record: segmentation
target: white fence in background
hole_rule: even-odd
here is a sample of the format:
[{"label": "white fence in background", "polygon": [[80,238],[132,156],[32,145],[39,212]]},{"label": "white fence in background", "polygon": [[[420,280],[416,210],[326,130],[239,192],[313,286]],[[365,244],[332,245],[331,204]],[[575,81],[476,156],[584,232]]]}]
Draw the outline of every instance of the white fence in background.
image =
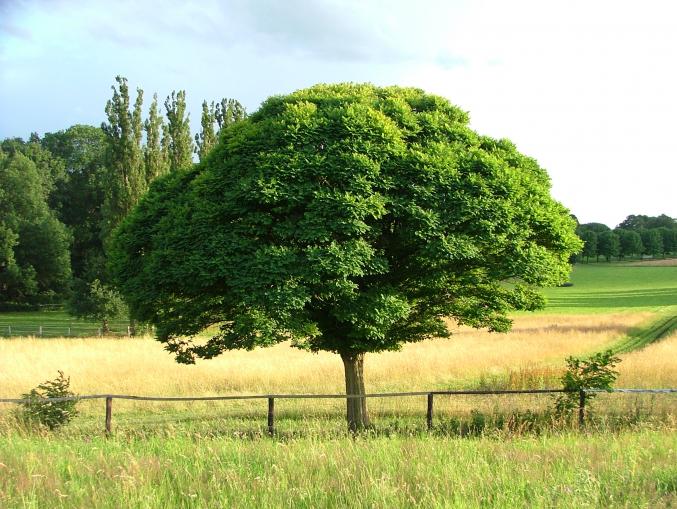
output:
[{"label": "white fence in background", "polygon": [[[102,329],[92,324],[76,323],[50,324],[16,323],[4,323],[0,322],[0,337],[82,337],[103,336]],[[121,335],[131,336],[131,330],[128,322],[122,323],[111,323],[109,326],[110,330],[108,334],[120,336]]]}]

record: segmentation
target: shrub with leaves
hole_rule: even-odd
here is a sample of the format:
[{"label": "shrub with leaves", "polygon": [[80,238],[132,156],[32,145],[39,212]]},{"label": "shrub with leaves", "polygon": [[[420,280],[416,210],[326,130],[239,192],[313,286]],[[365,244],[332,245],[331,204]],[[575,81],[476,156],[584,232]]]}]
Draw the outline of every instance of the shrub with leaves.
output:
[{"label": "shrub with leaves", "polygon": [[113,288],[103,283],[98,278],[90,283],[77,279],[74,284],[74,289],[72,297],[67,303],[67,309],[69,313],[78,318],[98,320],[101,324],[101,331],[104,335],[110,332],[110,321],[123,318],[128,315],[128,310],[120,294]]},{"label": "shrub with leaves", "polygon": [[[587,359],[581,359],[570,357],[566,359],[567,370],[561,378],[563,389],[570,391],[559,396],[555,402],[555,410],[558,415],[566,415],[578,407],[579,401],[579,394],[581,390],[593,389],[610,391],[619,373],[613,369],[620,362],[620,358],[614,356],[612,349],[592,355]],[[585,398],[589,401],[595,397],[595,393],[587,393]]]},{"label": "shrub with leaves", "polygon": [[50,398],[56,398],[75,397],[74,393],[69,390],[70,382],[70,377],[66,378],[62,371],[58,371],[59,376],[53,380],[44,382],[21,397],[26,401],[22,404],[21,415],[25,421],[31,423],[38,423],[52,430],[68,423],[77,413],[75,407],[78,400],[52,401],[45,401]]}]

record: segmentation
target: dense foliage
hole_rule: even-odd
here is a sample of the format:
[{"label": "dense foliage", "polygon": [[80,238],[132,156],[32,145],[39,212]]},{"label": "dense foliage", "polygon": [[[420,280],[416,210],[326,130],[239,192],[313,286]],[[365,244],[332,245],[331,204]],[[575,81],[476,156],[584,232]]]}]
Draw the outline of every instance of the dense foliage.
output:
[{"label": "dense foliage", "polygon": [[50,302],[64,295],[71,275],[69,253],[71,237],[65,226],[58,220],[54,211],[49,208],[48,202],[50,183],[31,160],[19,150],[12,150],[9,154],[0,149],[0,302],[22,302],[27,303]]},{"label": "dense foliage", "polygon": [[104,334],[110,332],[110,322],[116,319],[123,319],[128,315],[126,306],[121,296],[115,289],[103,284],[99,279],[95,279],[90,283],[76,278],[74,285],[74,295],[78,297],[69,299],[66,308],[69,313],[78,318],[97,320],[101,323],[101,333]]},{"label": "dense foliage", "polygon": [[[121,297],[110,287],[106,268],[106,243],[110,234],[155,178],[170,171],[170,162],[176,158],[186,166],[191,165],[191,136],[185,111],[185,92],[173,93],[166,101],[167,124],[158,110],[157,95],[153,98],[146,121],[142,121],[143,91],[137,90],[136,100],[132,103],[126,78],[117,77],[112,96],[105,108],[107,121],[100,127],[78,125],[40,137],[34,133],[27,142],[19,138],[3,140],[0,146],[0,305],[20,308],[46,302],[62,302],[68,297],[68,309],[77,310],[94,302],[101,304],[98,314],[109,314],[106,308],[117,307]],[[203,124],[202,128],[217,136],[221,125],[241,120],[247,115],[240,103],[232,99],[222,99],[215,108],[211,126]],[[103,306],[101,295],[109,295],[112,300]],[[210,148],[204,147],[203,156]]]}]

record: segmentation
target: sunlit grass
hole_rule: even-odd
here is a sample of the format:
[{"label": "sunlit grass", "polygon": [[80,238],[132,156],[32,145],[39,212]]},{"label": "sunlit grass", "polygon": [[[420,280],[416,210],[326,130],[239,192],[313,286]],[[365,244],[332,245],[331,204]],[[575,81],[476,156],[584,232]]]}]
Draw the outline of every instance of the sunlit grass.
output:
[{"label": "sunlit grass", "polygon": [[655,311],[671,306],[677,311],[677,264],[655,265],[643,262],[632,264],[604,263],[584,264],[574,265],[571,277],[572,286],[546,289],[544,293],[548,299],[548,312],[559,313],[588,313],[599,312],[604,313],[614,310],[651,310]]},{"label": "sunlit grass", "polygon": [[621,355],[622,361],[618,367],[620,375],[616,385],[626,387],[654,387],[677,388],[677,332],[673,332],[670,336],[637,351]]}]

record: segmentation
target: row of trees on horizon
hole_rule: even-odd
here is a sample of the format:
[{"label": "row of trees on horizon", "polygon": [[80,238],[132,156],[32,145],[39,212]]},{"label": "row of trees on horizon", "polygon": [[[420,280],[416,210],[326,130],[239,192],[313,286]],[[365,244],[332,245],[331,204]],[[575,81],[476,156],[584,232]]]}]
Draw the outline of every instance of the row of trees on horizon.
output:
[{"label": "row of trees on horizon", "polygon": [[[185,91],[172,92],[164,102],[164,116],[160,110],[157,95],[153,96],[146,118],[143,118],[143,91],[138,88],[133,101],[126,78],[117,77],[112,96],[105,106],[106,121],[100,126],[76,125],[41,137],[33,133],[27,141],[20,138],[5,139],[0,144],[0,308],[15,309],[49,303],[67,304],[67,308],[74,316],[100,319],[105,329],[107,320],[124,315],[125,307],[121,297],[111,285],[106,267],[107,243],[113,231],[158,177],[191,166],[195,159],[203,160],[216,143],[221,129],[246,118],[245,108],[236,100],[225,98],[217,102],[203,102],[199,132],[193,136],[190,129]],[[677,252],[677,221],[665,215],[654,217],[631,215],[614,230],[599,223],[579,224],[578,233],[585,243],[585,249],[574,260],[650,255],[659,256]]]},{"label": "row of trees on horizon", "polygon": [[653,257],[664,257],[677,254],[677,220],[663,214],[658,216],[631,215],[613,229],[602,223],[589,223],[577,225],[577,233],[584,243],[583,249],[573,262],[583,260],[588,261],[592,258],[599,262],[600,256],[608,262],[615,258],[620,261],[628,258]]},{"label": "row of trees on horizon", "polygon": [[194,137],[191,133],[185,91],[172,92],[165,100],[163,116],[155,94],[143,119],[143,90],[137,89],[133,103],[127,79],[117,76],[112,95],[105,106],[106,121],[100,126],[78,125],[41,137],[33,133],[26,142],[20,138],[5,139],[0,144],[0,305],[6,309],[49,303],[66,303],[73,315],[98,319],[119,316],[125,313],[123,301],[109,283],[106,267],[106,246],[112,232],[147,190],[152,181],[164,174],[191,166],[195,159],[202,160],[216,143],[220,130],[246,117],[246,110],[236,99],[225,98],[217,102],[203,102],[200,129]]}]

